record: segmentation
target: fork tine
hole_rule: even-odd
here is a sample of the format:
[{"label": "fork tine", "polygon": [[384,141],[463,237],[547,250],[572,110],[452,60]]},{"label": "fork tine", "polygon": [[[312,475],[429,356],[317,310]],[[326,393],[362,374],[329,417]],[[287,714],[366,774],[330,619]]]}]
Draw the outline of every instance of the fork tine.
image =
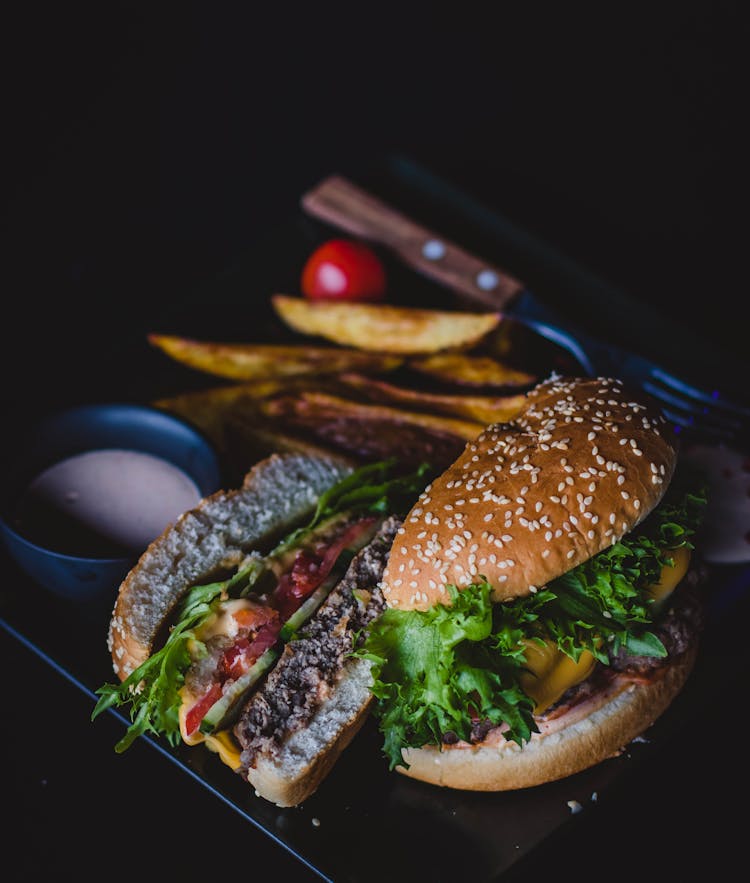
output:
[{"label": "fork tine", "polygon": [[726,443],[731,443],[737,440],[737,434],[726,428],[696,421],[692,416],[673,411],[669,408],[663,408],[662,412],[667,420],[672,423],[677,431],[696,440]]},{"label": "fork tine", "polygon": [[644,381],[642,385],[644,390],[657,399],[661,403],[663,415],[681,431],[694,437],[712,441],[733,442],[742,437],[746,438],[750,431],[750,427],[735,418],[705,407],[697,407],[695,402],[682,398],[648,381]]},{"label": "fork tine", "polygon": [[701,403],[712,409],[718,409],[750,420],[750,407],[746,407],[736,402],[723,398],[719,391],[708,392],[692,385],[655,366],[651,372],[651,377],[655,380],[691,399]]},{"label": "fork tine", "polygon": [[718,426],[722,426],[729,430],[738,431],[742,429],[742,422],[737,420],[734,416],[729,416],[723,413],[718,413],[713,409],[699,405],[645,379],[642,384],[644,390],[662,402],[685,413],[694,420],[700,419]]}]

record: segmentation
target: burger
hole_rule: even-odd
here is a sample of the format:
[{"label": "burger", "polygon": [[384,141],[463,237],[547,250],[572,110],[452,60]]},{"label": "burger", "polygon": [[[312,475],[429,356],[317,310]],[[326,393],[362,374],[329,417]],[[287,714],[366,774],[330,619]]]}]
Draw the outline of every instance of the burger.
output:
[{"label": "burger", "polygon": [[106,639],[117,681],[100,686],[92,719],[108,709],[126,707],[131,721],[115,750],[123,753],[140,735],[149,734],[174,747],[204,745],[251,785],[259,796],[281,806],[297,805],[313,793],[362,724],[371,701],[369,663],[351,655],[371,621],[385,608],[379,583],[400,520],[426,483],[425,466],[405,474],[390,460],[357,467],[344,459],[306,452],[270,455],[251,469],[240,488],[214,494],[183,515],[149,546],[119,587]]},{"label": "burger", "polygon": [[532,389],[522,410],[511,423],[489,425],[452,465],[425,488],[396,533],[381,584],[385,607],[354,654],[371,663],[373,706],[390,768],[421,781],[458,789],[498,791],[535,786],[574,774],[617,753],[661,716],[683,688],[694,665],[703,623],[701,599],[703,572],[695,546],[706,501],[702,482],[678,467],[678,438],[652,403],[631,395],[617,379],[552,376]]}]

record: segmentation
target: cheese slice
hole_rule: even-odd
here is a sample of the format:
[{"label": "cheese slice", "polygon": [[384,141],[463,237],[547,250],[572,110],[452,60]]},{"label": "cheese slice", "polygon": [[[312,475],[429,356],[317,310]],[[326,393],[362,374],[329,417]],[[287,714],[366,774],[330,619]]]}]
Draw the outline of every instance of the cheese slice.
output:
[{"label": "cheese slice", "polygon": [[[539,714],[548,708],[561,697],[566,690],[586,679],[594,668],[595,658],[589,651],[583,650],[577,663],[557,648],[553,641],[527,640],[525,644],[526,670],[520,675],[520,682],[523,689],[535,703],[535,713]],[[686,574],[690,564],[691,550],[684,546],[669,552],[674,565],[667,564],[663,567],[658,581],[648,588],[648,592],[654,602],[654,610],[658,612]]]},{"label": "cheese slice", "polygon": [[197,730],[191,735],[186,734],[185,719],[188,710],[195,700],[184,688],[180,692],[183,700],[179,710],[179,722],[182,739],[187,744],[192,746],[204,743],[209,750],[218,754],[222,762],[235,771],[241,767],[240,755],[240,749],[230,732],[225,730],[206,735]]},{"label": "cheese slice", "polygon": [[526,670],[520,675],[520,682],[523,689],[535,703],[535,713],[540,713],[557,701],[568,688],[583,681],[590,675],[596,660],[589,650],[583,650],[577,663],[557,648],[555,642],[548,640],[541,642],[533,638],[525,642]]},{"label": "cheese slice", "polygon": [[669,556],[674,562],[673,566],[668,564],[663,567],[659,580],[648,589],[649,593],[654,601],[654,609],[658,611],[687,573],[691,558],[691,550],[685,545],[669,552]]},{"label": "cheese slice", "polygon": [[205,745],[212,751],[218,754],[222,762],[228,766],[235,772],[241,767],[240,753],[240,749],[233,737],[228,731],[220,731],[206,736],[205,737]]}]

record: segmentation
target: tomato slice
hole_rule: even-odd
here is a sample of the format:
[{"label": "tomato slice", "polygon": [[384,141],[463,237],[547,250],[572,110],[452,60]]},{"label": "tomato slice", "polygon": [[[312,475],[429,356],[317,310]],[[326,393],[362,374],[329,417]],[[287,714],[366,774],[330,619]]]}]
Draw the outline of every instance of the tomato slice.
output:
[{"label": "tomato slice", "polygon": [[274,592],[275,603],[278,607],[282,622],[286,621],[301,605],[303,601],[317,589],[329,575],[342,551],[350,545],[377,520],[373,517],[366,517],[351,525],[326,548],[321,546],[315,553],[303,549],[298,552],[291,570],[281,578]]},{"label": "tomato slice", "polygon": [[373,525],[378,520],[374,517],[366,517],[349,526],[345,532],[332,544],[330,545],[325,554],[320,568],[324,573],[323,579],[328,576],[336,561],[343,550],[356,541],[358,537]]},{"label": "tomato slice", "polygon": [[281,627],[281,622],[277,611],[273,610],[268,622],[260,626],[253,638],[243,637],[239,639],[225,651],[219,664],[220,681],[224,683],[229,680],[235,680],[245,673],[257,660],[264,652],[275,644],[278,638]]},{"label": "tomato slice", "polygon": [[242,638],[225,651],[219,665],[219,671],[223,680],[233,680],[241,676],[248,666],[246,660],[250,646],[250,641],[246,638]]},{"label": "tomato slice", "polygon": [[203,718],[214,704],[222,696],[222,688],[219,682],[213,684],[206,694],[196,703],[189,709],[185,717],[185,728],[188,735],[192,735],[198,728]]},{"label": "tomato slice", "polygon": [[256,662],[264,652],[272,647],[277,642],[281,626],[280,620],[278,617],[271,622],[260,628],[250,646],[248,654],[252,660],[248,667]]},{"label": "tomato slice", "polygon": [[320,584],[322,568],[325,562],[321,557],[304,550],[297,553],[291,572],[292,593],[295,597],[303,599]]}]

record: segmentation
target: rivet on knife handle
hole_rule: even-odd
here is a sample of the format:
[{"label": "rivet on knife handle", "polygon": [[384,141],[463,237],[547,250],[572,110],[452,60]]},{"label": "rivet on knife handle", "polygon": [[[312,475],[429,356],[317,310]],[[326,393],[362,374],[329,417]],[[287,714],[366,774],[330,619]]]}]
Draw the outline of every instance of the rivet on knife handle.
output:
[{"label": "rivet on knife handle", "polygon": [[493,310],[503,310],[523,288],[520,282],[500,269],[477,257],[433,231],[417,223],[344,177],[330,176],[302,197],[302,206],[310,214],[357,237],[388,248],[416,270],[461,294],[464,298]]}]

